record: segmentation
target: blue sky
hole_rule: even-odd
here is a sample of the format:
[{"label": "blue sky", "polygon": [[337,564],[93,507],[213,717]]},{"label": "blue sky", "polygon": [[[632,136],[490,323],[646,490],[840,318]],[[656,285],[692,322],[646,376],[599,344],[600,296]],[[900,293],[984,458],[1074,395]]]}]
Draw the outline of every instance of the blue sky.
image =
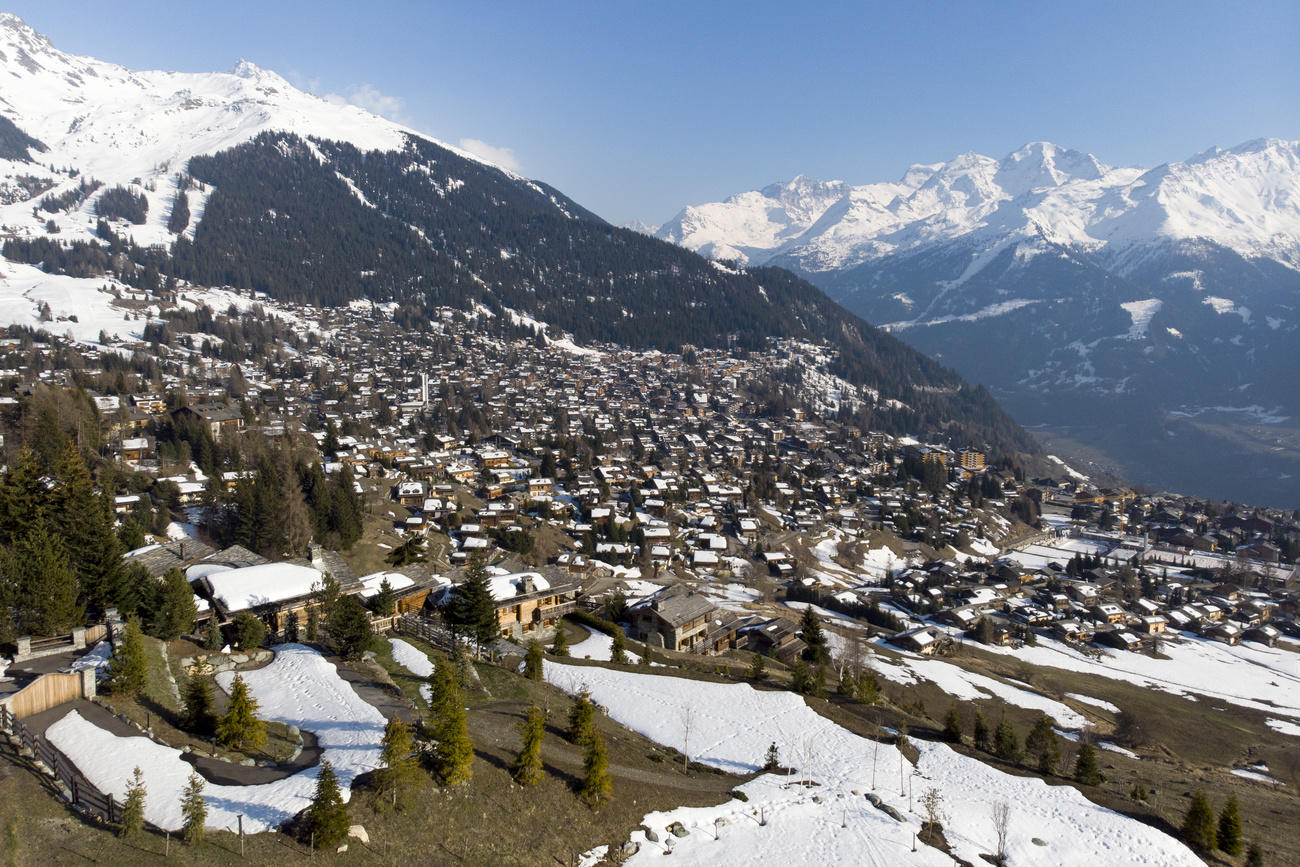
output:
[{"label": "blue sky", "polygon": [[602,2],[251,2],[12,0],[6,7],[64,49],[143,69],[225,70],[244,57],[320,94],[340,94],[438,138],[476,148],[554,185],[609,220],[663,222],[685,204],[714,200],[801,174],[860,183],[897,179],[911,163],[936,162],[970,150],[1000,157],[1027,141],[1043,139],[1096,154],[1105,163],[1148,166],[1262,136],[1300,138],[1300,2],[900,2],[896,3]]}]

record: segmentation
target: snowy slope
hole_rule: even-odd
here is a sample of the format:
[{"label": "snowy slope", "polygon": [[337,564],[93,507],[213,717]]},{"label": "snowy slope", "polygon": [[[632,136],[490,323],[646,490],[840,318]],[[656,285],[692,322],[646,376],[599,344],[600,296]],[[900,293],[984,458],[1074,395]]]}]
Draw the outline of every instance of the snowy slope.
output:
[{"label": "snowy slope", "polygon": [[[359,697],[353,689],[320,654],[304,645],[288,644],[277,647],[274,662],[264,668],[243,674],[263,718],[279,720],[316,733],[324,755],[338,775],[343,798],[348,800],[353,779],[380,766],[380,746],[385,720],[381,713]],[[96,787],[122,801],[134,767],[141,767],[147,791],[146,819],[157,826],[174,831],[181,829],[180,797],[193,767],[182,759],[179,751],[143,737],[118,737],[85,720],[74,710],[46,730],[49,741],[66,755]],[[205,785],[204,795],[208,803],[207,828],[234,829],[238,815],[243,815],[245,832],[256,833],[276,828],[309,805],[314,793],[319,765],[267,784],[245,786]],[[226,671],[216,678],[228,690],[234,674]]]},{"label": "snowy slope", "polygon": [[[922,844],[912,853],[912,833],[920,830],[920,817],[909,812],[908,787],[899,781],[910,779],[916,813],[922,793],[933,786],[943,795],[944,833],[956,855],[976,865],[997,847],[989,808],[1000,800],[1011,805],[1008,863],[1072,865],[1196,865],[1201,863],[1183,844],[1149,826],[1093,804],[1070,786],[1048,786],[1041,779],[1008,775],[938,744],[914,740],[921,756],[915,770],[893,746],[878,746],[817,714],[792,692],[756,690],[747,684],[722,684],[545,662],[546,680],[571,692],[585,685],[613,719],[659,742],[687,752],[692,759],[736,773],[757,771],[770,744],[777,744],[783,765],[795,769],[791,775],[766,774],[741,787],[749,801],[734,800],[712,808],[685,808],[647,815],[642,822],[665,840],[664,827],[679,820],[691,833],[674,841],[674,864],[855,864],[859,865],[952,864],[952,858]],[[630,864],[657,863],[665,848],[637,831],[631,837],[642,845]],[[904,815],[897,823],[865,800],[871,790]]]},{"label": "snowy slope", "polygon": [[972,152],[943,164],[911,167],[899,181],[855,186],[841,181],[822,182],[799,176],[790,182],[736,195],[723,202],[689,206],[658,230],[659,237],[718,258],[738,258],[757,265],[785,255],[809,273],[842,269],[888,255],[961,240],[983,250],[997,250],[1013,242],[1037,238],[1092,249],[1195,239],[1212,241],[1247,256],[1266,256],[1300,268],[1300,143],[1261,138],[1228,150],[1212,149],[1185,162],[1166,164],[1150,171],[1106,166],[1094,157],[1045,142],[1033,142],[999,160]]},{"label": "snowy slope", "polygon": [[[83,178],[94,178],[108,187],[126,184],[149,199],[147,224],[128,228],[138,243],[167,243],[172,237],[165,226],[176,190],[175,178],[191,156],[224,150],[270,130],[350,142],[362,150],[401,150],[411,130],[353,106],[331,102],[295,89],[280,76],[241,59],[230,73],[184,73],[130,70],[118,65],[62,52],[15,15],[0,12],[0,113],[49,148],[32,163],[0,160],[0,190],[6,179],[28,174],[56,183],[47,193],[54,195],[77,186]],[[11,202],[0,208],[0,224],[19,234],[44,234],[45,219],[54,218],[63,241],[89,237],[95,227],[93,197],[67,215],[33,214],[32,201]],[[202,192],[190,192],[194,222],[201,215]],[[459,155],[484,163],[480,158],[438,142]],[[70,177],[63,168],[76,169],[78,177]]]}]

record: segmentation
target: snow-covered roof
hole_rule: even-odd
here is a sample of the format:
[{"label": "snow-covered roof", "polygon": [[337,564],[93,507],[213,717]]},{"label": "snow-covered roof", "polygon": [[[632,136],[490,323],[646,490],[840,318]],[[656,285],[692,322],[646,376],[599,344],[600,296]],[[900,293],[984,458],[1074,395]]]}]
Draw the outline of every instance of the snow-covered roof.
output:
[{"label": "snow-covered roof", "polygon": [[392,590],[401,590],[413,586],[415,581],[401,572],[381,571],[360,578],[363,588],[358,595],[367,599],[379,592],[381,584],[386,577]]},{"label": "snow-covered roof", "polygon": [[268,563],[213,573],[206,576],[214,597],[229,612],[237,612],[261,605],[278,602],[310,594],[315,586],[323,580],[323,574],[314,568],[286,563]]},{"label": "snow-covered roof", "polygon": [[531,579],[534,590],[541,591],[548,590],[551,586],[548,580],[536,571],[492,576],[489,580],[493,598],[498,601],[504,601],[525,592],[524,586]]}]

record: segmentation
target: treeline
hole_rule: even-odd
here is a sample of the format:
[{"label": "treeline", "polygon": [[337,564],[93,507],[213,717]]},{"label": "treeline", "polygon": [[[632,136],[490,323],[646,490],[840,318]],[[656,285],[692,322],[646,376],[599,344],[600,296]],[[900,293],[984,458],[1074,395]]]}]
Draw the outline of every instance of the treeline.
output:
[{"label": "treeline", "polygon": [[136,193],[122,186],[115,186],[104,191],[99,197],[96,204],[96,212],[101,219],[123,219],[134,224],[141,225],[147,220],[148,202],[143,193]]},{"label": "treeline", "polygon": [[204,529],[218,545],[238,544],[270,559],[304,556],[312,538],[331,549],[350,549],[363,534],[364,511],[355,489],[354,477],[346,465],[327,479],[319,462],[293,461],[285,444],[275,451],[262,454],[256,461],[256,468],[239,479],[232,492],[227,493],[219,482],[210,483],[204,506]]},{"label": "treeline", "polygon": [[163,586],[143,569],[122,559],[126,549],[114,528],[112,496],[97,492],[84,457],[71,441],[52,463],[31,450],[23,450],[0,479],[0,643],[22,634],[45,635],[61,634],[84,622],[85,614],[116,606],[124,615],[140,615],[149,622],[159,619]]}]

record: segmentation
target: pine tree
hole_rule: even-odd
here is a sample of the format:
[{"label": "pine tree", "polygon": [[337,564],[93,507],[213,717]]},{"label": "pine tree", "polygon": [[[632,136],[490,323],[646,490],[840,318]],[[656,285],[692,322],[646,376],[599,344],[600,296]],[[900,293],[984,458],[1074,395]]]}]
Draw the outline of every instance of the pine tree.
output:
[{"label": "pine tree", "polygon": [[1021,742],[1011,723],[1004,716],[1000,721],[994,733],[994,755],[1007,762],[1018,762],[1022,756]]},{"label": "pine tree", "polygon": [[765,656],[761,653],[754,653],[748,673],[750,679],[758,682],[764,679],[766,671],[766,663]]},{"label": "pine tree", "polygon": [[300,616],[298,611],[294,610],[289,612],[286,617],[284,633],[286,642],[291,643],[297,643],[300,639]]},{"label": "pine tree", "polygon": [[381,767],[376,773],[377,790],[381,796],[388,796],[395,807],[404,803],[406,794],[417,783],[420,773],[417,760],[414,754],[414,744],[410,727],[395,715],[387,723],[382,741]]},{"label": "pine tree", "polygon": [[602,735],[596,727],[592,726],[591,734],[586,740],[584,756],[584,776],[579,792],[580,799],[596,810],[611,797],[612,789],[612,781],[608,771],[608,759]]},{"label": "pine tree", "polygon": [[986,754],[992,751],[992,742],[988,740],[992,733],[988,731],[988,723],[984,719],[984,711],[975,708],[975,750],[984,750]]},{"label": "pine tree", "polygon": [[233,620],[236,646],[242,651],[255,649],[264,641],[266,634],[266,627],[260,618],[247,611],[240,611]]},{"label": "pine tree", "polygon": [[224,643],[220,627],[215,612],[210,615],[204,631],[204,648],[209,651],[218,651],[222,648]]},{"label": "pine tree", "polygon": [[319,606],[313,605],[307,609],[307,620],[305,636],[307,642],[317,642],[319,637],[320,611]]},{"label": "pine tree", "polygon": [[207,803],[203,795],[204,781],[197,773],[191,773],[184,791],[181,806],[183,821],[183,838],[188,845],[197,845],[203,843],[207,813]]},{"label": "pine tree", "polygon": [[109,665],[109,687],[112,692],[124,695],[135,695],[143,689],[147,680],[148,663],[146,655],[144,635],[136,618],[130,618],[127,622],[123,635],[115,650]]},{"label": "pine tree", "polygon": [[950,706],[945,718],[943,736],[946,741],[950,743],[958,744],[962,743],[964,737],[960,715],[955,701]]},{"label": "pine tree", "polygon": [[512,767],[512,776],[520,785],[534,785],[543,777],[542,744],[544,736],[546,715],[535,703],[528,708],[526,719],[519,726],[522,742],[521,749]]},{"label": "pine tree", "polygon": [[585,742],[595,727],[594,719],[595,709],[587,687],[583,685],[570,707],[568,718],[568,724],[567,737],[572,743],[581,744]]},{"label": "pine tree", "polygon": [[848,699],[852,699],[856,698],[857,688],[857,680],[846,665],[841,670],[837,686],[837,691],[840,696]]},{"label": "pine tree", "polygon": [[8,472],[0,476],[0,543],[11,546],[45,520],[49,510],[49,501],[43,480],[44,475],[39,456],[32,449],[24,447],[15,460],[10,463]]},{"label": "pine tree", "polygon": [[611,662],[615,664],[625,665],[629,662],[626,650],[626,641],[623,630],[615,625],[612,637],[611,650]]},{"label": "pine tree", "polygon": [[801,658],[794,663],[792,670],[792,688],[800,694],[815,695],[819,692],[818,684],[813,673],[805,659]]},{"label": "pine tree", "polygon": [[868,705],[874,705],[880,700],[880,692],[879,683],[873,674],[864,671],[859,674],[859,678],[857,694],[860,701]]},{"label": "pine tree", "polygon": [[372,610],[380,617],[393,617],[396,611],[397,596],[386,575],[381,580],[378,590],[371,599]]},{"label": "pine tree", "polygon": [[1248,848],[1245,863],[1245,867],[1263,867],[1264,863],[1263,851],[1258,842],[1252,842]]},{"label": "pine tree", "polygon": [[524,676],[531,680],[541,680],[543,676],[543,651],[539,642],[535,639],[531,639],[528,644],[524,662]]},{"label": "pine tree", "polygon": [[240,675],[236,674],[232,683],[226,713],[217,721],[216,732],[218,741],[223,747],[243,749],[261,746],[266,742],[266,723],[257,718],[258,704],[249,692],[246,684]]},{"label": "pine tree", "polygon": [[1090,743],[1080,743],[1073,776],[1075,781],[1083,785],[1095,786],[1101,782],[1102,778],[1098,767],[1095,749]]},{"label": "pine tree", "polygon": [[1216,847],[1217,839],[1214,814],[1204,790],[1197,790],[1193,797],[1181,829],[1184,842],[1197,853],[1206,856]]},{"label": "pine tree", "polygon": [[453,663],[444,659],[439,659],[431,678],[432,686],[430,727],[434,743],[432,752],[435,769],[444,784],[452,785],[469,780],[472,776],[473,746],[468,733],[467,719],[460,688]]},{"label": "pine tree", "polygon": [[330,762],[324,759],[320,764],[315,791],[312,802],[305,812],[305,830],[310,834],[316,848],[326,848],[334,846],[346,838],[350,825],[347,809],[342,800],[338,779]]},{"label": "pine tree", "polygon": [[806,646],[803,652],[803,659],[815,666],[829,661],[829,656],[826,646],[826,640],[822,630],[820,619],[810,603],[804,610],[801,620],[801,626],[800,637]]},{"label": "pine tree", "polygon": [[207,680],[197,674],[188,679],[182,693],[183,711],[180,722],[183,729],[197,735],[206,737],[214,734],[216,721],[212,692]]},{"label": "pine tree", "polygon": [[83,609],[78,602],[79,584],[62,542],[42,525],[36,525],[14,545],[14,559],[20,567],[17,594],[18,628],[24,633],[42,636],[51,636],[66,632],[82,621]]},{"label": "pine tree", "polygon": [[1242,853],[1241,829],[1241,821],[1238,803],[1235,795],[1230,795],[1218,819],[1217,838],[1217,844],[1218,848],[1234,858]]},{"label": "pine tree", "polygon": [[780,769],[780,759],[779,750],[775,742],[771,742],[764,759],[763,770],[771,772]]},{"label": "pine tree", "polygon": [[194,621],[197,616],[197,609],[192,588],[180,569],[173,567],[164,574],[162,581],[163,590],[161,598],[161,608],[154,620],[154,633],[159,639],[168,640],[190,633],[194,627]]},{"label": "pine tree", "polygon": [[488,573],[482,559],[476,557],[467,571],[465,581],[455,587],[451,602],[445,612],[446,619],[474,641],[479,651],[497,636],[498,621]]},{"label": "pine tree", "polygon": [[146,793],[142,770],[137,765],[134,769],[132,780],[128,784],[120,818],[119,835],[124,838],[133,838],[143,830]]},{"label": "pine tree", "polygon": [[549,651],[552,656],[561,657],[569,657],[567,635],[564,628],[563,620],[562,619],[557,622],[554,637]]},{"label": "pine tree", "polygon": [[1060,753],[1056,735],[1052,728],[1051,721],[1045,716],[1040,716],[1025,741],[1025,748],[1029,755],[1037,758],[1037,767],[1040,773],[1047,774],[1055,774],[1060,760]]},{"label": "pine tree", "polygon": [[369,616],[365,609],[355,596],[349,594],[339,599],[330,615],[327,626],[331,648],[343,658],[350,661],[359,659],[367,647],[373,634]]},{"label": "pine tree", "polygon": [[306,503],[298,475],[291,463],[288,449],[284,448],[279,453],[278,475],[280,479],[280,494],[279,498],[283,512],[283,529],[284,551],[285,556],[297,557],[306,554],[313,535],[312,519]]}]

